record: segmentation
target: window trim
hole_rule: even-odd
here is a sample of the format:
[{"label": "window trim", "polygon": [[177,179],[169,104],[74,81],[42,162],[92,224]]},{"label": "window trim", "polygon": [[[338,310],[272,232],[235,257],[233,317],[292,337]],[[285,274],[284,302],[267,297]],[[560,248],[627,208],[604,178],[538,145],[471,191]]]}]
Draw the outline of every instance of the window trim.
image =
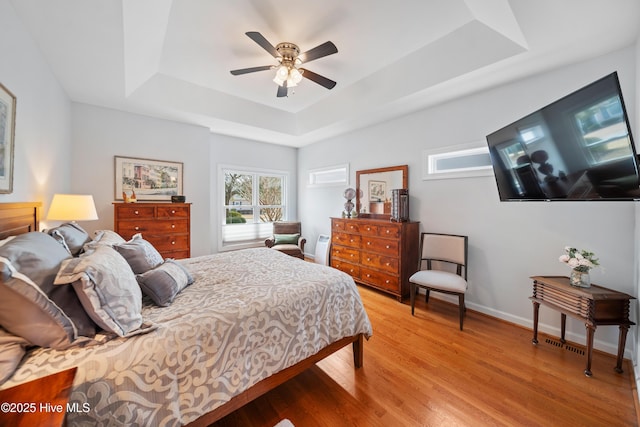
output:
[{"label": "window trim", "polygon": [[[283,214],[283,220],[287,220],[290,215],[289,211],[290,207],[289,203],[290,173],[284,170],[277,170],[225,164],[218,164],[218,183],[217,188],[220,193],[216,203],[217,219],[218,245],[218,251],[221,252],[263,246],[265,241],[260,238],[255,240],[238,243],[225,243],[223,240],[225,223],[223,218],[226,218],[225,191],[224,192],[225,174],[228,171],[261,175],[274,175],[283,177],[283,191],[282,200]],[[270,223],[266,223],[254,222],[255,226],[259,228],[266,225],[269,226]]]},{"label": "window trim", "polygon": [[422,179],[427,180],[450,179],[487,176],[493,176],[493,168],[491,162],[480,166],[462,168],[451,170],[435,171],[435,162],[439,159],[446,158],[465,157],[471,155],[485,155],[489,154],[487,143],[474,143],[423,150],[422,155]]},{"label": "window trim", "polygon": [[[322,187],[343,186],[347,186],[349,182],[349,163],[344,163],[346,164],[341,164],[330,166],[320,168],[310,169],[307,175],[307,187],[311,188]],[[335,181],[323,183],[319,183],[313,178],[317,175],[322,175],[322,173],[332,172],[330,171],[344,171],[344,178],[339,181]]]}]

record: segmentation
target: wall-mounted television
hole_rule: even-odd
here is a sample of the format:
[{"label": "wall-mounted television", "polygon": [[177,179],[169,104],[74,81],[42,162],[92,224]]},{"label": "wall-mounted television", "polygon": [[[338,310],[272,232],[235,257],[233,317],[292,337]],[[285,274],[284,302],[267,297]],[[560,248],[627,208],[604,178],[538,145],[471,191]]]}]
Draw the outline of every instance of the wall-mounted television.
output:
[{"label": "wall-mounted television", "polygon": [[501,201],[541,200],[545,201],[568,200],[640,200],[640,194],[637,157],[617,73],[614,72],[546,106],[487,136],[490,155]]}]

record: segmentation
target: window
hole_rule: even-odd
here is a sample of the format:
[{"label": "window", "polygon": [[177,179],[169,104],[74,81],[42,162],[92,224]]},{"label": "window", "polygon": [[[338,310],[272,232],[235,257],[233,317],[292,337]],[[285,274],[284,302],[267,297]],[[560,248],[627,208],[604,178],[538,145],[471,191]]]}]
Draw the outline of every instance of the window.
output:
[{"label": "window", "polygon": [[224,167],[220,168],[220,181],[222,182],[223,206],[221,225],[221,248],[233,248],[254,246],[268,237],[272,234],[272,225],[274,221],[286,220],[286,192],[287,176],[286,172],[260,170],[248,170],[244,168]]},{"label": "window", "polygon": [[487,146],[470,145],[443,148],[434,150],[425,150],[423,153],[423,180],[437,179],[456,178],[492,175],[492,166],[490,157]]},{"label": "window", "polygon": [[309,172],[309,181],[308,179],[309,186],[318,186],[341,185],[347,185],[348,183],[349,172],[348,163],[343,165],[340,165],[311,170]]}]

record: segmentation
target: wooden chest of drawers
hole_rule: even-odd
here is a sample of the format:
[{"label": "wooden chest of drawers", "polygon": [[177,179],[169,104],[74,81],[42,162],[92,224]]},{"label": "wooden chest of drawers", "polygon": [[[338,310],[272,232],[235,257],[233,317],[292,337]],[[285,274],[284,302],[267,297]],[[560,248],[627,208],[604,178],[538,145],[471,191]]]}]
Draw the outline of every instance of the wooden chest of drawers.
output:
[{"label": "wooden chest of drawers", "polygon": [[164,258],[173,258],[177,259],[190,257],[190,203],[142,203],[114,203],[114,230],[124,238],[128,240],[136,233],[141,233],[143,238],[153,244]]},{"label": "wooden chest of drawers", "polygon": [[382,220],[358,218],[354,219],[332,218],[331,257],[330,265],[351,275],[356,282],[369,286],[394,295],[400,302],[404,296],[409,296],[409,277],[417,270],[419,243],[419,222],[406,222],[396,223]]}]

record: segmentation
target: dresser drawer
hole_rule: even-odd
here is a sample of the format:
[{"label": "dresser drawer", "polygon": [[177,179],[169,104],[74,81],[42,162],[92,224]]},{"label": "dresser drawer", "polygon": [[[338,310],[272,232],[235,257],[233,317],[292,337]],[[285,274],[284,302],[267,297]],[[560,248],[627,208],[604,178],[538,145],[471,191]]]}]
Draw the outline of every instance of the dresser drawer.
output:
[{"label": "dresser drawer", "polygon": [[393,274],[399,274],[399,259],[395,257],[389,257],[367,252],[362,252],[361,257],[361,264],[364,266],[370,267],[381,270]]},{"label": "dresser drawer", "polygon": [[341,232],[345,230],[345,221],[337,220],[333,220],[332,223],[332,230],[335,231]]},{"label": "dresser drawer", "polygon": [[377,236],[379,232],[379,226],[377,225],[365,224],[361,224],[359,227],[360,233],[361,235],[366,236]]},{"label": "dresser drawer", "polygon": [[332,233],[332,243],[334,244],[356,248],[360,248],[361,236],[357,235],[342,233]]},{"label": "dresser drawer", "polygon": [[341,246],[332,245],[331,253],[331,257],[335,259],[339,259],[344,261],[348,261],[356,263],[360,262],[360,251],[357,249]]},{"label": "dresser drawer", "polygon": [[185,218],[183,219],[189,218],[189,208],[185,206],[178,206],[169,204],[166,206],[157,206],[157,217],[160,218]]},{"label": "dresser drawer", "polygon": [[348,233],[360,233],[360,228],[359,224],[352,222],[345,222],[344,231]]},{"label": "dresser drawer", "polygon": [[365,283],[370,284],[376,287],[391,291],[398,292],[399,290],[399,280],[397,275],[393,275],[363,267],[362,266],[360,273],[360,279]]},{"label": "dresser drawer", "polygon": [[353,264],[339,260],[332,259],[331,264],[332,267],[344,272],[350,275],[356,280],[360,277],[360,265]]},{"label": "dresser drawer", "polygon": [[378,227],[378,235],[382,237],[395,238],[399,238],[401,233],[400,232],[400,226],[394,225],[385,225]]},{"label": "dresser drawer", "polygon": [[370,251],[394,257],[399,257],[399,240],[382,239],[377,237],[363,237],[361,246],[363,250]]},{"label": "dresser drawer", "polygon": [[123,237],[138,233],[142,233],[145,239],[147,234],[158,233],[187,233],[189,230],[189,225],[187,220],[167,220],[145,221],[141,219],[134,221],[120,221],[118,231]]},{"label": "dresser drawer", "polygon": [[148,219],[154,217],[155,211],[153,206],[146,206],[139,204],[129,204],[125,205],[117,206],[117,215],[119,219],[143,218]]},{"label": "dresser drawer", "polygon": [[172,251],[177,251],[184,250],[189,248],[189,235],[156,235],[150,234],[146,236],[143,235],[143,238],[151,243],[159,252]]}]

